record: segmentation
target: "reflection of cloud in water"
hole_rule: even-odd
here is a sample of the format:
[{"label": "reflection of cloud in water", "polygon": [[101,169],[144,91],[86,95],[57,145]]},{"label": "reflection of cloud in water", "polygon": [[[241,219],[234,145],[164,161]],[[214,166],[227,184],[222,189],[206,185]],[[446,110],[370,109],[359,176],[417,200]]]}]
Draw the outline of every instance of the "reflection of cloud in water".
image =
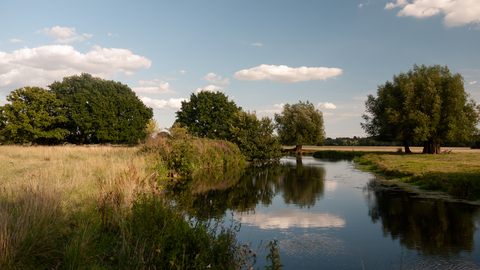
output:
[{"label": "reflection of cloud in water", "polygon": [[289,239],[280,241],[278,247],[280,251],[285,252],[287,256],[295,257],[300,258],[304,258],[306,255],[327,257],[337,255],[345,255],[350,252],[345,248],[345,242],[338,239],[317,234],[305,234]]},{"label": "reflection of cloud in water", "polygon": [[334,181],[324,181],[324,187],[325,191],[335,191],[337,189],[338,183]]},{"label": "reflection of cloud in water", "polygon": [[337,216],[326,213],[319,213],[303,212],[291,209],[283,209],[285,210],[273,211],[265,213],[258,211],[256,215],[254,214],[246,214],[237,213],[237,217],[241,216],[241,222],[255,225],[263,229],[285,229],[295,227],[305,228],[326,227],[344,227],[346,223],[345,220]]}]

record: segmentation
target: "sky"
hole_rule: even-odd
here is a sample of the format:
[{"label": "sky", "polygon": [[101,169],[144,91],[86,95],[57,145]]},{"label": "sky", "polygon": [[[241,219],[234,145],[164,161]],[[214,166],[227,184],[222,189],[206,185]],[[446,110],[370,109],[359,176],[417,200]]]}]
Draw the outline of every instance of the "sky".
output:
[{"label": "sky", "polygon": [[221,91],[243,109],[256,112],[258,116],[272,117],[282,111],[283,105],[309,101],[323,113],[327,138],[366,136],[360,125],[365,109],[364,102],[369,94],[376,95],[377,88],[401,72],[408,72],[416,64],[448,66],[451,72],[463,74],[465,90],[476,102],[480,102],[480,0],[347,0],[285,1],[281,0],[167,1],[88,1],[2,1],[0,12],[0,105],[7,103],[6,97],[13,90],[27,86],[38,86],[48,89],[48,85],[65,77],[87,73],[97,77],[120,82],[129,86],[145,104],[154,109],[154,117],[161,127],[171,127],[182,102],[198,91]]}]

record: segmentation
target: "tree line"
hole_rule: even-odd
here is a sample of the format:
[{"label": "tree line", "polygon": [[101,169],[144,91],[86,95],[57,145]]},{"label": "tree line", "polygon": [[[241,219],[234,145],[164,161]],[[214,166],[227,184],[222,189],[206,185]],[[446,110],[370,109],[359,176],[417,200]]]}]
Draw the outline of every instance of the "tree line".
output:
[{"label": "tree line", "polygon": [[[362,125],[369,138],[337,138],[335,142],[325,137],[323,115],[310,101],[285,105],[281,113],[275,114],[274,119],[266,117],[258,118],[255,111],[245,111],[223,93],[204,91],[191,94],[190,100],[182,102],[181,108],[177,112],[174,126],[187,127],[190,135],[235,142],[248,160],[262,160],[280,157],[280,145],[294,145],[297,152],[306,144],[342,145],[403,144],[406,153],[411,153],[409,146],[423,144],[425,153],[440,153],[440,145],[457,146],[468,145],[479,137],[480,108],[464,89],[464,78],[459,74],[452,74],[447,67],[436,65],[428,67],[415,65],[412,70],[394,76],[392,82],[388,81],[377,88],[377,96],[368,95]],[[53,83],[46,89],[35,87],[26,87],[14,90],[6,98],[10,103],[0,107],[0,141],[21,144],[29,142],[39,144],[56,144],[66,142],[79,144],[90,143],[134,143],[145,138],[152,131],[152,109],[144,105],[129,87],[120,83],[93,77],[89,74],[82,73]]]}]

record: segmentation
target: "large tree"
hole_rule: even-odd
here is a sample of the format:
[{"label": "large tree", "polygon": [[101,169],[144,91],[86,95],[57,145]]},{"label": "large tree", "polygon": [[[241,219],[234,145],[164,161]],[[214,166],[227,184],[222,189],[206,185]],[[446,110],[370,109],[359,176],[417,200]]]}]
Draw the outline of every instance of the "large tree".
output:
[{"label": "large tree", "polygon": [[82,73],[80,76],[76,75],[64,78],[62,82],[56,81],[49,86],[52,92],[61,100],[66,111],[68,120],[65,126],[68,128],[69,132],[68,140],[77,144],[88,143],[104,143],[108,142],[121,143],[133,143],[146,137],[146,126],[153,115],[152,109],[146,106],[127,85],[112,81],[94,77],[90,74]]},{"label": "large tree", "polygon": [[302,145],[307,144],[311,144],[321,142],[325,139],[323,116],[322,112],[315,108],[313,104],[308,101],[305,103],[301,101],[299,103],[291,105],[287,104],[285,105],[281,114],[275,114],[276,127],[282,144],[287,145],[296,145],[295,151],[299,151],[302,149]]},{"label": "large tree", "polygon": [[263,161],[281,158],[281,151],[278,139],[273,133],[275,128],[272,119],[265,117],[258,119],[256,114],[253,112],[238,111],[231,119],[228,140],[237,144],[239,148],[245,156],[247,160],[253,160]]},{"label": "large tree", "polygon": [[67,120],[61,107],[61,102],[57,99],[54,94],[40,87],[30,87],[26,86],[12,91],[7,97],[8,103],[0,107],[0,129],[5,141],[21,144],[29,142],[42,144],[55,143],[61,141],[69,131],[61,126]]},{"label": "large tree", "polygon": [[176,119],[175,123],[179,123],[182,126],[187,126],[190,132],[199,137],[207,137],[213,139],[227,139],[229,132],[229,121],[237,111],[241,110],[241,107],[237,107],[234,101],[229,101],[227,96],[220,92],[202,91],[196,94],[192,93],[189,101],[183,101],[180,110],[176,112]]},{"label": "large tree", "polygon": [[413,69],[406,73],[402,73],[393,77],[393,81],[379,86],[377,92],[377,98],[369,94],[366,104],[366,113],[363,117],[366,123],[361,123],[362,128],[371,136],[375,136],[382,140],[389,141],[403,141],[407,152],[409,152],[407,141],[424,141],[423,153],[441,153],[440,142],[463,141],[470,140],[478,131],[476,125],[480,122],[479,108],[464,90],[464,79],[459,73],[452,74],[446,66],[434,65],[428,67],[424,65],[420,66],[415,65]]}]

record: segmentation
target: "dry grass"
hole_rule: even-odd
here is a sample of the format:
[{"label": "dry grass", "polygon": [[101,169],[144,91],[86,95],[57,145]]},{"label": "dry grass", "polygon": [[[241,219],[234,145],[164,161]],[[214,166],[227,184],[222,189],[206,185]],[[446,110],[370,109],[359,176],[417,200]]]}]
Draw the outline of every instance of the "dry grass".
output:
[{"label": "dry grass", "polygon": [[[35,265],[47,268],[53,267],[49,263],[59,261],[58,245],[69,246],[66,251],[73,253],[75,258],[88,259],[90,251],[84,249],[92,246],[89,242],[95,228],[94,216],[86,214],[97,212],[114,202],[119,205],[130,207],[134,200],[135,193],[140,190],[152,169],[153,160],[150,160],[148,155],[137,155],[137,148],[103,147],[38,147],[0,146],[0,167],[2,171],[0,178],[0,268],[10,268],[19,269],[30,267],[19,263],[36,260]],[[78,235],[70,238],[70,244],[61,242],[68,233]],[[37,260],[45,260],[45,266],[38,262]],[[74,266],[82,262],[69,262]],[[85,252],[85,257],[77,255]]]},{"label": "dry grass", "polygon": [[[402,148],[403,151],[405,148],[398,146],[314,146],[304,145],[302,150],[309,151],[320,151],[324,150],[343,151],[348,151],[371,152],[396,152],[398,148]],[[453,153],[460,152],[476,152],[480,153],[480,149],[472,149],[465,147],[442,147],[441,150],[443,151],[448,150],[452,150]],[[410,150],[414,153],[422,153],[423,147],[410,147]],[[291,149],[293,146],[284,146],[285,149]]]}]

